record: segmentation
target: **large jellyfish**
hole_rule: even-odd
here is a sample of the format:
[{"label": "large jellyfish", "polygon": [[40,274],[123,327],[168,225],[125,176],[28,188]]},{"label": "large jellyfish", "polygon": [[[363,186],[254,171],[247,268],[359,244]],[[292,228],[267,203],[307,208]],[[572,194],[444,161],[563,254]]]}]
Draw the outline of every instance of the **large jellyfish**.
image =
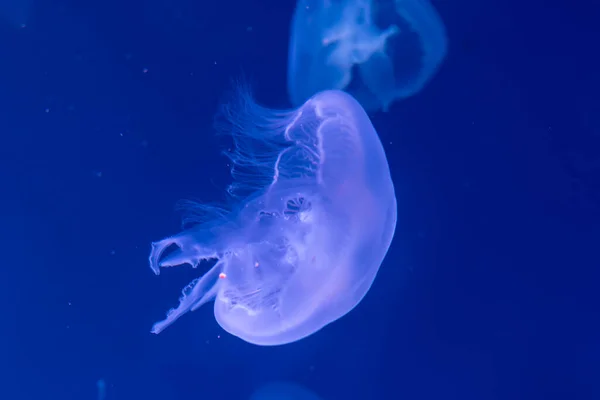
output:
[{"label": "large jellyfish", "polygon": [[445,56],[447,49],[447,41],[444,23],[428,0],[298,0],[292,24],[289,51],[288,76],[288,94],[293,105],[300,105],[318,91],[332,89],[345,90],[353,95],[367,111],[386,110],[397,99],[406,98],[419,92],[435,73]]},{"label": "large jellyfish", "polygon": [[[224,107],[228,130],[236,144],[230,155],[234,180],[229,192],[239,195],[237,205],[229,212],[201,205],[195,205],[194,213],[203,215],[192,228],[152,244],[149,260],[151,269],[158,275],[160,268],[188,264],[196,268],[203,260],[216,262],[209,271],[183,289],[179,306],[169,311],[165,320],[155,324],[151,332],[159,333],[188,311],[193,310],[214,299],[214,314],[222,329],[246,341],[258,345],[278,345],[297,341],[314,333],[352,310],[363,298],[372,284],[392,240],[396,223],[396,198],[385,153],[377,134],[364,110],[350,95],[339,91],[326,91],[315,95],[298,108],[290,111],[269,110],[256,104],[247,90],[240,90],[237,104]],[[243,198],[239,193],[251,193]]]}]

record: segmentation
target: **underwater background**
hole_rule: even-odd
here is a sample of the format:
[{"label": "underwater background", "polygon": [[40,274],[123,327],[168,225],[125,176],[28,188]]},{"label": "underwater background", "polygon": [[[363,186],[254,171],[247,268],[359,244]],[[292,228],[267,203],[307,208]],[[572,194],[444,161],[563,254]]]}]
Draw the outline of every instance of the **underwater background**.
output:
[{"label": "underwater background", "polygon": [[231,179],[227,162],[220,152],[230,144],[213,133],[214,115],[233,78],[247,77],[259,102],[274,107],[289,108],[286,87],[289,28],[295,4],[292,0],[224,1],[173,0],[33,1],[0,0],[0,12],[11,16],[0,22],[0,247],[2,253],[0,355],[0,400],[126,400],[247,400],[258,387],[273,381],[289,381],[306,387],[323,399],[600,399],[600,100],[599,3],[549,0],[433,1],[447,28],[449,51],[435,78],[419,93],[371,116],[387,154],[398,202],[398,220],[394,240],[369,293],[353,311],[312,336],[286,346],[256,347],[226,333],[214,320],[212,307],[201,307],[158,336],[150,333],[151,324],[163,317],[182,287],[199,273],[189,268],[157,278],[147,266],[151,241],[178,231],[181,223],[173,205],[180,199],[220,200]]}]

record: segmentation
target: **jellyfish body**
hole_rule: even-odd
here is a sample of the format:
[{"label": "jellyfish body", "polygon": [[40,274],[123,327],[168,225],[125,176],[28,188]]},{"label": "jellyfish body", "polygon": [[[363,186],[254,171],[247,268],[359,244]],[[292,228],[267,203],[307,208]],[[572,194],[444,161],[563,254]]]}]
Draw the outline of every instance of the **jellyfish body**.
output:
[{"label": "jellyfish body", "polygon": [[201,206],[196,206],[206,214],[200,223],[190,229],[152,244],[150,267],[158,275],[160,268],[186,264],[196,267],[203,261],[217,261],[211,269],[184,289],[178,307],[170,310],[166,319],[155,324],[152,331],[157,334],[185,313],[213,299],[215,317],[222,328],[248,342],[260,345],[277,345],[297,341],[313,333],[352,310],[366,294],[373,282],[393,237],[396,221],[396,199],[385,153],[375,130],[363,109],[350,95],[340,91],[326,91],[315,95],[299,108],[289,111],[275,111],[258,106],[246,91],[241,91],[237,106],[225,108],[235,148],[230,155],[234,180],[229,192],[252,194],[240,199],[234,210],[228,213]]},{"label": "jellyfish body", "polygon": [[386,110],[396,100],[411,96],[419,92],[435,73],[446,55],[447,41],[444,23],[428,0],[298,0],[291,28],[288,69],[288,93],[292,104],[299,105],[319,91],[331,89],[345,90],[354,96],[367,111]]}]

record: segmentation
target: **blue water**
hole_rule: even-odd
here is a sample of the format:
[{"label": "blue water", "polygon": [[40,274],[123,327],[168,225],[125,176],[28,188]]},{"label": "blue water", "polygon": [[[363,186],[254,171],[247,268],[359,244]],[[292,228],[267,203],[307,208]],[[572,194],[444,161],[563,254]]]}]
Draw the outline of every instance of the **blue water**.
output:
[{"label": "blue water", "polygon": [[0,249],[2,253],[0,355],[0,400],[132,400],[246,400],[259,386],[275,380],[291,381],[313,390],[324,400],[365,399],[600,399],[600,298],[598,294],[600,223],[600,65],[597,23],[600,6],[591,2],[492,0],[488,2],[433,1],[447,28],[450,49],[436,77],[418,94],[371,118],[385,147],[398,198],[398,224],[391,248],[368,295],[355,310],[316,334],[293,344],[275,347],[256,347],[224,332],[213,319],[211,306],[197,310],[157,337],[149,329],[198,271],[184,268],[157,278],[146,265],[151,241],[181,227],[173,205],[181,198],[217,201],[230,181],[227,159],[219,153],[231,143],[213,134],[213,117],[233,78],[247,76],[259,101],[274,107],[287,107],[286,76],[289,25],[295,5],[291,0],[205,2],[188,0],[36,1],[17,11],[20,21],[0,22]]}]

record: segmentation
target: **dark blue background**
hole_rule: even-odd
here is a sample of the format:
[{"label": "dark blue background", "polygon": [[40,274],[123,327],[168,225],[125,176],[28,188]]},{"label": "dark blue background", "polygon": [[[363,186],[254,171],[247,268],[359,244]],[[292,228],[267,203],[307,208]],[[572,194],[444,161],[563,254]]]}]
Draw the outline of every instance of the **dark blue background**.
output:
[{"label": "dark blue background", "polygon": [[213,116],[231,78],[248,75],[260,102],[273,107],[286,107],[287,38],[294,2],[278,0],[243,1],[153,0],[94,1],[52,0],[35,2],[26,28],[0,26],[0,245],[2,265],[0,284],[0,399],[96,399],[96,380],[106,379],[108,400],[247,399],[254,388],[274,379],[288,379],[307,386],[326,399],[600,399],[600,300],[598,294],[600,255],[600,111],[599,6],[589,1],[435,1],[448,29],[450,49],[441,71],[422,93],[373,118],[387,152],[397,192],[399,217],[395,239],[371,292],[354,311],[317,334],[292,345],[270,348],[252,346],[221,331],[208,306],[186,317],[157,337],[149,333],[150,326],[175,304],[180,288],[199,272],[184,268],[155,277],[146,264],[150,242],[180,229],[173,207],[178,199],[220,200],[230,177],[220,149],[226,145],[212,134]]}]

